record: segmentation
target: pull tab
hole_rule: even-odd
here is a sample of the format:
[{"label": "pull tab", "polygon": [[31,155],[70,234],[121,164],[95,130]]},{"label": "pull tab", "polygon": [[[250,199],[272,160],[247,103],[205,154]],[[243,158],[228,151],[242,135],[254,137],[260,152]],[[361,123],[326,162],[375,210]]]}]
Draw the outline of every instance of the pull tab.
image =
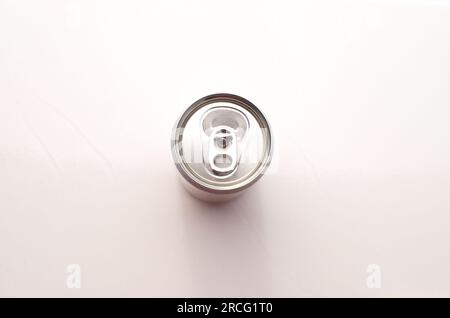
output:
[{"label": "pull tab", "polygon": [[215,128],[210,136],[209,145],[209,151],[208,162],[214,174],[221,176],[226,176],[232,173],[236,169],[237,165],[237,140],[236,135],[233,130],[226,126],[219,126]]},{"label": "pull tab", "polygon": [[218,178],[225,178],[230,176],[236,171],[239,164],[241,150],[244,146],[246,138],[246,133],[249,126],[249,122],[246,116],[241,112],[233,108],[224,106],[211,109],[202,117],[201,124],[204,134],[203,149],[203,158],[206,170],[211,174]]}]

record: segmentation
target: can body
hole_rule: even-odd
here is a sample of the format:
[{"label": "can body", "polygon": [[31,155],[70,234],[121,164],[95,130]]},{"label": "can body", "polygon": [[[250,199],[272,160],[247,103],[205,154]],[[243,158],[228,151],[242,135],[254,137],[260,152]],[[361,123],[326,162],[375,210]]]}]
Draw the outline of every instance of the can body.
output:
[{"label": "can body", "polygon": [[183,184],[192,195],[202,200],[216,202],[227,201],[237,196],[259,179],[270,164],[273,148],[272,134],[267,119],[256,106],[244,98],[230,94],[213,94],[200,99],[190,106],[181,116],[176,123],[172,135],[172,156],[181,177]]},{"label": "can body", "polygon": [[225,194],[217,193],[210,192],[199,188],[187,181],[184,177],[180,176],[179,178],[182,185],[186,190],[189,194],[198,199],[206,202],[219,203],[229,201],[235,198],[241,194],[244,190],[238,192]]}]

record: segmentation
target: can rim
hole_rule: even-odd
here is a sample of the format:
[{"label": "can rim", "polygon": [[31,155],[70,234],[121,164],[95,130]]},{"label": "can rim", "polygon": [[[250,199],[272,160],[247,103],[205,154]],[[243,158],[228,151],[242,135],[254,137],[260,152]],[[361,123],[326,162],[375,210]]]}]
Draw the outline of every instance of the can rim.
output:
[{"label": "can rim", "polygon": [[[204,191],[219,194],[227,194],[239,192],[249,187],[261,178],[269,166],[272,159],[273,149],[273,137],[269,123],[264,115],[258,107],[246,99],[237,95],[226,93],[219,93],[209,95],[199,99],[186,109],[176,122],[172,132],[171,144],[172,156],[178,170],[184,179],[194,186]],[[267,129],[267,147],[263,158],[260,163],[258,168],[242,182],[231,186],[225,189],[213,185],[209,186],[197,178],[194,174],[190,173],[190,169],[184,161],[180,152],[181,148],[181,138],[180,128],[184,128],[186,124],[195,112],[201,108],[216,102],[229,102],[240,106],[250,112],[261,127]]]}]

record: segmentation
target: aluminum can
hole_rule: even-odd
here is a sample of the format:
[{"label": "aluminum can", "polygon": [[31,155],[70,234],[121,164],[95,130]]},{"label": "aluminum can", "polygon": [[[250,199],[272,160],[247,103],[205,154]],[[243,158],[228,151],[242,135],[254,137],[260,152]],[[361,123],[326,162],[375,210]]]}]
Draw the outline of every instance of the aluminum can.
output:
[{"label": "aluminum can", "polygon": [[216,202],[225,201],[233,198],[259,180],[269,166],[272,157],[273,147],[273,137],[268,121],[261,111],[251,102],[237,95],[221,93],[207,96],[198,100],[189,107],[177,121],[173,130],[171,143],[173,159],[181,177],[181,181],[189,192],[194,196],[202,200]]}]

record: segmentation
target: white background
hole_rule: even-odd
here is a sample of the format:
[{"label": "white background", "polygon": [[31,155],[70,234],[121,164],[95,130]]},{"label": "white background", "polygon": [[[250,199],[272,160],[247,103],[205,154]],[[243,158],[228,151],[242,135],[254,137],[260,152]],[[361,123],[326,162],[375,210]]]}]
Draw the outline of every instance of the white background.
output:
[{"label": "white background", "polygon": [[[450,296],[450,3],[446,1],[206,1],[0,1],[0,296],[297,296]],[[268,117],[276,136],[275,158],[270,172],[242,197],[223,206],[207,205],[192,198],[180,187],[170,153],[170,131],[181,112],[197,99],[217,91],[238,94],[257,104]],[[81,289],[68,289],[66,267],[77,263],[81,269]],[[367,288],[368,265],[379,265],[382,288]]]}]

